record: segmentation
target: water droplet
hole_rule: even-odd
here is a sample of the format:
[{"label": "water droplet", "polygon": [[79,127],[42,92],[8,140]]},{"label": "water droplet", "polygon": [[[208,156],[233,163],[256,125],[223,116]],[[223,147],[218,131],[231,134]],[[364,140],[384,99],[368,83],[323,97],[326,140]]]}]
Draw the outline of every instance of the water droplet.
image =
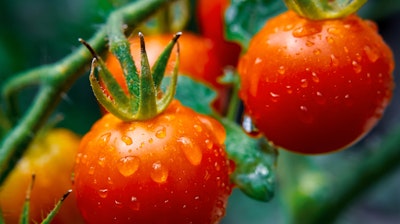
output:
[{"label": "water droplet", "polygon": [[262,59],[258,57],[257,57],[254,63],[254,64],[258,64],[262,62]]},{"label": "water droplet", "polygon": [[160,161],[158,161],[154,163],[153,162],[151,174],[150,175],[153,181],[157,182],[158,183],[164,183],[167,181],[168,175],[168,170],[164,167],[163,166]]},{"label": "water droplet", "polygon": [[88,156],[85,154],[83,154],[81,158],[81,161],[79,161],[83,164],[87,164],[88,160],[87,162]]},{"label": "water droplet", "polygon": [[242,122],[241,122],[243,130],[250,136],[252,136],[256,137],[261,135],[260,131],[258,129],[255,125],[252,119],[249,115],[245,114],[244,114],[242,118]]},{"label": "water droplet", "polygon": [[320,49],[317,49],[313,50],[313,52],[315,55],[319,55],[321,52],[321,50]]},{"label": "water droplet", "polygon": [[345,53],[349,53],[349,51],[347,47],[345,45],[343,48],[345,52]]},{"label": "water droplet", "polygon": [[331,54],[330,56],[331,60],[331,64],[330,62],[331,67],[337,67],[339,65],[339,61],[336,57],[335,55]]},{"label": "water droplet", "polygon": [[123,203],[117,200],[114,200],[114,202],[116,206],[116,207],[121,208],[123,207]]},{"label": "water droplet", "polygon": [[371,47],[367,45],[363,49],[365,53],[367,56],[367,57],[370,61],[371,62],[376,62],[379,58],[380,57],[378,52],[377,52],[375,48],[372,49]]},{"label": "water droplet", "polygon": [[194,127],[194,129],[198,132],[202,132],[202,127],[199,125],[195,124]]},{"label": "water droplet", "polygon": [[286,71],[284,66],[280,66],[277,71],[279,74],[284,75]]},{"label": "water droplet", "polygon": [[205,141],[207,149],[211,150],[213,148],[214,144],[213,143],[210,139],[206,139]]},{"label": "water droplet", "polygon": [[333,27],[329,27],[327,30],[328,33],[336,35],[341,33],[340,32],[337,28]]},{"label": "water droplet", "polygon": [[128,203],[129,208],[135,211],[139,211],[140,209],[140,203],[137,198],[138,197],[132,196],[129,205]]},{"label": "water droplet", "polygon": [[288,24],[284,26],[283,30],[286,31],[291,31],[289,30],[293,29],[293,24]]},{"label": "water droplet", "polygon": [[221,169],[221,167],[219,163],[217,162],[215,162],[214,165],[216,171],[220,171]]},{"label": "water droplet", "polygon": [[308,87],[308,83],[307,79],[301,79],[300,82],[301,82],[300,86],[303,88],[307,88]]},{"label": "water droplet", "polygon": [[130,145],[133,143],[132,138],[128,136],[122,136],[121,139],[125,144],[129,146]]},{"label": "water droplet", "polygon": [[330,36],[327,36],[326,39],[326,41],[330,44],[334,43],[334,38]]},{"label": "water droplet", "polygon": [[140,164],[140,160],[138,157],[134,156],[128,156],[121,158],[117,163],[117,168],[122,175],[126,177],[133,175],[137,170],[138,169]]},{"label": "water droplet", "polygon": [[310,47],[314,45],[314,42],[308,40],[306,43],[306,46]]},{"label": "water droplet", "polygon": [[160,139],[162,139],[166,137],[166,127],[162,126],[161,128],[156,131],[155,136]]},{"label": "water droplet", "polygon": [[301,121],[307,124],[309,124],[313,122],[313,118],[309,110],[306,106],[302,105],[299,109],[300,109],[299,113]]},{"label": "water droplet", "polygon": [[113,185],[114,183],[111,178],[112,177],[107,177],[107,182],[109,185]]},{"label": "water droplet", "polygon": [[357,61],[352,61],[353,70],[358,74],[359,73],[363,70],[362,69],[361,65],[359,65]]},{"label": "water droplet", "polygon": [[88,173],[89,175],[93,175],[95,170],[95,167],[91,166],[90,165]]},{"label": "water droplet", "polygon": [[320,82],[320,80],[318,76],[315,72],[312,72],[312,78],[313,82],[318,83]]},{"label": "water droplet", "polygon": [[202,152],[200,148],[196,145],[194,145],[190,139],[186,137],[182,137],[177,140],[181,145],[181,148],[184,153],[186,157],[192,165],[196,165],[195,166],[200,164],[202,159]]},{"label": "water droplet", "polygon": [[327,100],[323,95],[321,92],[317,91],[316,94],[316,102],[321,105],[325,104],[327,101]]},{"label": "water droplet", "polygon": [[82,153],[78,153],[75,159],[75,163],[78,164],[80,163],[82,157]]},{"label": "water droplet", "polygon": [[361,54],[360,53],[356,53],[355,55],[357,62],[361,62],[362,58]]},{"label": "water droplet", "polygon": [[101,189],[98,191],[98,195],[102,198],[106,198],[108,195],[108,189]]},{"label": "water droplet", "polygon": [[310,36],[320,32],[322,28],[322,26],[320,25],[305,25],[303,26],[297,27],[292,31],[292,35],[295,37],[299,37]]},{"label": "water droplet", "polygon": [[278,102],[280,95],[276,93],[272,92],[270,92],[270,96],[272,96],[270,98],[272,102]]},{"label": "water droplet", "polygon": [[288,94],[292,94],[293,92],[292,86],[288,85],[286,86],[287,92]]},{"label": "water droplet", "polygon": [[107,133],[106,133],[100,136],[99,140],[100,142],[98,143],[102,146],[104,146],[110,141],[111,135],[111,133],[109,132]]},{"label": "water droplet", "polygon": [[105,165],[105,157],[100,157],[98,161],[98,164],[102,167],[106,166]]},{"label": "water droplet", "polygon": [[153,138],[149,138],[148,140],[148,144],[149,142],[150,144],[154,142],[154,139]]}]

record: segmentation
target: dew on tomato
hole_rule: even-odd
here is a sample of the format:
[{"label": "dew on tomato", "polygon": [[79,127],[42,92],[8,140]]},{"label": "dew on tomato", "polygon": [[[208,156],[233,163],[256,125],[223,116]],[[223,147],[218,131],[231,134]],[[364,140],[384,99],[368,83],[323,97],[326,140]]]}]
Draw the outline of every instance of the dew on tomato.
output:
[{"label": "dew on tomato", "polygon": [[[122,122],[111,114],[107,114],[94,125],[89,133],[82,139],[75,169],[75,184],[78,206],[88,223],[124,223],[134,219],[136,223],[215,223],[219,221],[225,212],[226,203],[232,188],[229,177],[232,167],[224,149],[225,132],[222,125],[210,118],[196,113],[190,109],[182,106],[179,102],[173,101],[166,111],[150,120],[133,122]],[[93,173],[89,175],[90,166],[95,168]],[[87,154],[85,162],[81,159]]]},{"label": "dew on tomato", "polygon": [[300,153],[313,154],[330,152],[344,148],[354,143],[366,134],[378,121],[391,98],[394,86],[392,74],[394,67],[393,55],[390,49],[384,42],[377,32],[377,28],[370,22],[361,19],[355,15],[341,19],[320,21],[311,21],[298,16],[290,11],[268,21],[265,26],[251,41],[248,50],[240,60],[238,68],[241,78],[241,87],[240,94],[248,114],[262,133],[277,146]]}]

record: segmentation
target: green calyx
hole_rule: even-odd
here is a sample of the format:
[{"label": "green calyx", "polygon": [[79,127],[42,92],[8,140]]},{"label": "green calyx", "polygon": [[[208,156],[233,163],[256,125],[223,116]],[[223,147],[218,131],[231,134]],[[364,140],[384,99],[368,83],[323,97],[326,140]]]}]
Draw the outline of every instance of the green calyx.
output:
[{"label": "green calyx", "polygon": [[288,8],[294,11],[301,16],[313,20],[336,19],[345,17],[356,12],[367,0],[283,0]]},{"label": "green calyx", "polygon": [[[141,73],[139,74],[129,50],[129,45],[124,42],[112,50],[120,62],[128,89],[128,95],[123,89],[105,65],[104,61],[97,55],[92,52],[94,56],[92,63],[90,75],[90,81],[95,96],[102,106],[117,117],[124,121],[147,120],[156,116],[166,109],[174,97],[176,89],[179,63],[179,45],[177,45],[177,58],[175,63],[171,80],[164,93],[161,89],[161,85],[171,53],[181,33],[179,32],[174,35],[172,39],[158,58],[152,68],[150,67],[145,47],[145,43],[143,34],[139,32],[141,59]],[[103,88],[98,80],[100,79],[104,85]],[[97,71],[97,78],[94,71]]]}]

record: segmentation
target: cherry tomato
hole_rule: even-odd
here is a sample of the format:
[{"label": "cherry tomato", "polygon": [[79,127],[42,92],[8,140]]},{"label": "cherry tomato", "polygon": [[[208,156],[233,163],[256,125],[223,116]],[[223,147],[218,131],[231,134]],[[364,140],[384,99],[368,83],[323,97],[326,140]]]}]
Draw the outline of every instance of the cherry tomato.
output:
[{"label": "cherry tomato", "polygon": [[[80,138],[70,131],[65,129],[55,129],[41,136],[40,134],[34,141],[6,180],[0,191],[0,206],[6,223],[19,223],[19,219],[22,211],[23,204],[25,200],[26,192],[31,182],[31,177],[34,172],[35,180],[33,188],[31,192],[30,209],[29,219],[38,223],[52,210],[55,204],[72,186],[71,177],[75,160],[76,153],[80,142]],[[52,223],[84,223],[76,204],[76,199],[73,191],[64,202],[59,212],[54,218]]]},{"label": "cherry tomato", "polygon": [[311,154],[330,152],[347,147],[361,138],[378,122],[391,99],[394,86],[392,74],[394,67],[393,55],[390,49],[384,42],[377,31],[377,27],[373,22],[361,19],[355,14],[342,19],[319,21],[311,21],[298,16],[293,12],[289,11],[270,20],[251,41],[248,51],[240,60],[239,71],[242,82],[241,86],[240,95],[244,102],[247,112],[261,132],[271,141],[278,146],[297,152]]},{"label": "cherry tomato", "polygon": [[[180,73],[190,76],[197,80],[209,85],[218,92],[219,96],[217,101],[213,104],[218,111],[223,111],[226,106],[228,99],[228,89],[217,81],[218,77],[223,75],[223,67],[220,62],[216,53],[215,46],[211,40],[185,31],[179,40],[180,48],[180,60],[179,69]],[[147,55],[151,66],[155,61],[171,40],[173,34],[159,34],[157,35],[153,35],[145,36]],[[117,80],[125,89],[127,89],[121,67],[116,57],[110,53],[106,59],[106,65]],[[140,43],[138,37],[133,37],[130,39],[131,47],[131,53],[139,71],[140,69]],[[173,52],[167,70],[167,74],[172,72],[176,56]]]},{"label": "cherry tomato", "polygon": [[213,119],[196,113],[189,108],[183,106],[177,101],[173,101],[163,113],[152,119],[143,121],[123,122],[110,113],[103,116],[84,137],[80,146],[75,169],[75,185],[78,205],[85,219],[89,223],[216,223],[223,217],[228,197],[231,192],[231,185],[229,181],[230,163],[224,150],[225,131],[222,125]]},{"label": "cherry tomato", "polygon": [[224,66],[229,65],[236,66],[238,61],[241,49],[239,45],[233,42],[227,41],[224,34],[225,25],[224,20],[224,14],[226,10],[229,5],[229,0],[199,0],[197,3],[197,12],[198,22],[200,30],[202,36],[209,38],[215,43],[218,55],[218,57],[221,61]]}]

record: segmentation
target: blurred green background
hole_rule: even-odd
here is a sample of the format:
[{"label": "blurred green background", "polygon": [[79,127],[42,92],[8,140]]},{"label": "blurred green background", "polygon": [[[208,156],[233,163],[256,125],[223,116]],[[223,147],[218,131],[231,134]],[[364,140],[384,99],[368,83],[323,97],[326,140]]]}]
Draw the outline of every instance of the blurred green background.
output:
[{"label": "blurred green background", "polygon": [[[115,3],[111,0],[1,0],[0,5],[0,83],[14,74],[37,66],[54,62],[59,60],[71,52],[79,45],[78,38],[89,39],[102,24]],[[342,224],[362,223],[367,224],[393,224],[400,223],[400,170],[396,169],[355,201],[340,217],[337,223]],[[325,178],[334,179],[343,173],[352,172],[347,163],[357,163],[360,159],[360,151],[371,146],[379,145],[382,137],[392,132],[400,127],[400,91],[397,87],[391,104],[387,110],[383,119],[375,129],[359,143],[348,150],[328,155],[310,157],[319,168],[327,171]],[[278,180],[276,196],[271,202],[267,203],[258,202],[248,198],[236,189],[230,199],[226,217],[223,221],[224,224],[237,224],[288,223],[287,204],[281,194]],[[74,85],[71,90],[64,95],[63,100],[53,116],[61,115],[65,118],[58,125],[71,129],[82,136],[100,115],[95,99],[91,91],[87,75],[83,75]],[[360,12],[362,17],[374,19],[378,23],[380,32],[385,40],[392,47],[398,66],[400,54],[400,1],[384,0],[369,0]],[[30,88],[21,93],[20,102],[22,108],[26,108],[33,99],[35,88]],[[400,83],[399,67],[394,72],[396,83]],[[287,157],[302,157],[295,155],[290,155],[283,153]],[[307,182],[312,184],[314,179],[310,178]],[[192,27],[196,21],[192,21]]]}]

